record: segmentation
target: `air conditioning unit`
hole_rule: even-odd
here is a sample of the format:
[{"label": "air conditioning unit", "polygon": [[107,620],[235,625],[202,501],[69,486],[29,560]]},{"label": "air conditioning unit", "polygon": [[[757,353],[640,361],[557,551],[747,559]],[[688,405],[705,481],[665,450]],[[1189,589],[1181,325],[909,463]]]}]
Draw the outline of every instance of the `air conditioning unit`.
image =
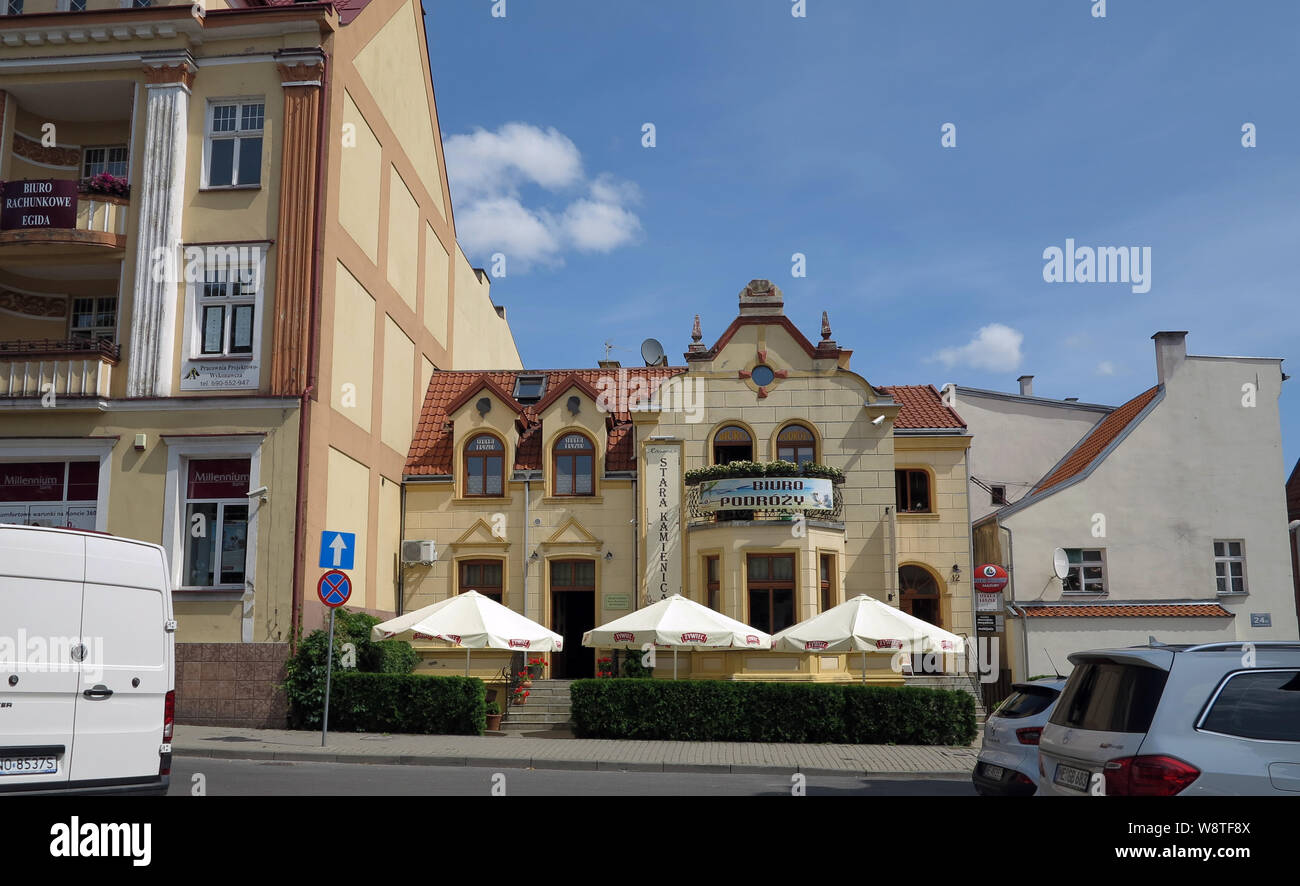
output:
[{"label": "air conditioning unit", "polygon": [[432,540],[403,540],[401,546],[401,559],[404,564],[411,564],[430,565],[437,560],[436,542]]}]

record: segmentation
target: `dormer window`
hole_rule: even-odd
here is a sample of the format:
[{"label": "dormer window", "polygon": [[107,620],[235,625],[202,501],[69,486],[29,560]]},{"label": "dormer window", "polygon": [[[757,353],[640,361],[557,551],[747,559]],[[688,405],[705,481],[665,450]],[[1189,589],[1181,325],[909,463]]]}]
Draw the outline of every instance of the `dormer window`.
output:
[{"label": "dormer window", "polygon": [[580,433],[569,433],[555,443],[553,458],[554,464],[555,496],[588,496],[594,494],[594,446],[586,436]]},{"label": "dormer window", "polygon": [[491,496],[504,496],[504,447],[500,440],[490,434],[481,434],[472,438],[466,446],[465,457],[465,497]]},{"label": "dormer window", "polygon": [[516,400],[522,402],[535,402],[541,399],[545,392],[546,382],[546,375],[520,375],[516,377],[513,395]]}]

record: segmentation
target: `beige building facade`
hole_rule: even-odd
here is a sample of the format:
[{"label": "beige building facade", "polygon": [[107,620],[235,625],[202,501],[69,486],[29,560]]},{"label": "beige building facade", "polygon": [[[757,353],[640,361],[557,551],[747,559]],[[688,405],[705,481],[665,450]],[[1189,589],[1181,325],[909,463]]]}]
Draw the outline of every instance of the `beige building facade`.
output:
[{"label": "beige building facade", "polygon": [[[473,588],[565,635],[567,651],[549,656],[552,677],[590,677],[604,651],[584,650],[581,633],[676,592],[772,634],[861,593],[876,597],[954,632],[973,636],[966,452],[971,440],[958,416],[931,386],[878,387],[849,368],[852,352],[838,346],[825,319],[820,342],[813,344],[785,317],[782,293],[768,281],[754,280],[740,292],[738,316],[710,347],[696,325],[683,365],[627,368],[608,362],[595,369],[434,373],[406,468],[405,539],[435,542],[437,561],[404,567],[402,609],[407,612]],[[861,679],[861,658],[708,651],[678,658],[678,675],[699,678],[829,681]],[[806,506],[764,509],[739,499],[720,507],[698,472],[709,467],[781,460],[801,467],[803,477],[830,477]],[[465,658],[426,643],[423,669],[459,673]],[[888,655],[871,656],[868,677],[877,681],[901,681]],[[489,678],[507,663],[505,656],[475,655],[474,672]],[[656,674],[672,675],[661,653]]]}]

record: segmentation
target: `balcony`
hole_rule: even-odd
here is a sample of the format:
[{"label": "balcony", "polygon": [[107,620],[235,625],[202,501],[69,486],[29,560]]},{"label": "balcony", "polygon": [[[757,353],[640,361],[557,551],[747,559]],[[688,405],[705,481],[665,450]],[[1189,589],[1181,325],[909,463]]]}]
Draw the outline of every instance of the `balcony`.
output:
[{"label": "balcony", "polygon": [[105,398],[109,396],[112,370],[120,361],[120,346],[105,340],[74,339],[70,340],[0,341],[0,398],[15,399],[31,398],[33,406],[56,406],[60,397],[83,398]]},{"label": "balcony", "polygon": [[69,189],[63,199],[70,199],[74,211],[46,212],[37,208],[26,212],[9,209],[9,189],[25,183],[11,182],[6,184],[4,220],[0,224],[0,246],[23,245],[85,245],[99,248],[120,249],[125,248],[127,221],[131,203],[127,197],[98,193],[77,193]]},{"label": "balcony", "polygon": [[809,522],[843,529],[843,498],[840,488],[844,476],[839,472],[819,465],[805,465],[803,470],[782,462],[767,464],[745,462],[687,472],[686,506],[688,527],[692,528],[729,523],[793,523],[802,517]]}]

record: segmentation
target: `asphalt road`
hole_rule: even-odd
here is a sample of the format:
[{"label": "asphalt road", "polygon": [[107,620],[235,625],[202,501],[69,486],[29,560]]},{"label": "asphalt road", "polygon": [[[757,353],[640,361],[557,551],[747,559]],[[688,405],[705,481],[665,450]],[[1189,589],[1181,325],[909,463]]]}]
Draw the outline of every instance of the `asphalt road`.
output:
[{"label": "asphalt road", "polygon": [[[404,765],[381,765],[239,760],[175,757],[169,796],[191,796],[200,785],[207,796],[275,796],[392,795],[442,796],[491,795],[495,783],[503,788],[506,796],[539,797],[561,795],[613,796],[790,796],[795,784],[790,777],[775,773],[758,775],[736,774],[608,772]],[[974,796],[970,779],[905,779],[873,780],[852,776],[807,776],[806,796]]]}]

